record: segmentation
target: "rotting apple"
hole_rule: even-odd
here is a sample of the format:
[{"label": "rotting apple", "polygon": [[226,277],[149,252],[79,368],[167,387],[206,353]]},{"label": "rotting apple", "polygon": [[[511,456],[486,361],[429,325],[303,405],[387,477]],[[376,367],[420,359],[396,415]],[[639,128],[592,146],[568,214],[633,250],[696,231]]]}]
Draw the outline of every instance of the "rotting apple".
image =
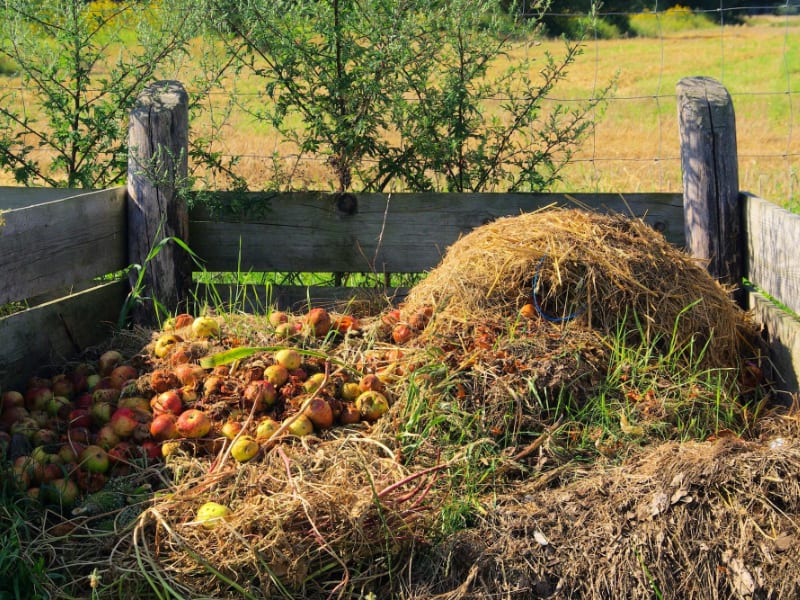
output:
[{"label": "rotting apple", "polygon": [[176,389],[182,386],[174,372],[166,369],[156,369],[150,373],[150,386],[155,393],[161,393],[171,389]]},{"label": "rotting apple", "polygon": [[305,320],[306,326],[308,327],[310,334],[316,337],[323,337],[327,335],[331,327],[331,319],[330,315],[326,309],[321,307],[315,307],[310,309],[306,315]]},{"label": "rotting apple", "polygon": [[368,390],[359,395],[355,403],[362,417],[368,421],[372,422],[376,421],[389,410],[389,403],[386,397],[381,393],[375,390]]},{"label": "rotting apple", "polygon": [[207,373],[200,365],[186,363],[174,367],[173,371],[182,385],[187,385],[199,383],[201,381],[206,377]]},{"label": "rotting apple", "polygon": [[242,435],[233,441],[230,449],[231,455],[238,462],[242,463],[253,459],[258,453],[260,448],[258,442],[252,437],[248,435]]},{"label": "rotting apple", "polygon": [[316,428],[321,429],[326,429],[332,427],[334,419],[333,411],[329,402],[322,398],[318,397],[312,399],[304,411],[305,416],[309,418]]},{"label": "rotting apple", "polygon": [[61,373],[52,378],[51,389],[55,397],[64,397],[68,399],[72,399],[75,392],[75,387],[73,382],[66,373]]},{"label": "rotting apple", "polygon": [[276,388],[267,380],[259,380],[249,383],[245,388],[242,395],[248,409],[251,408],[257,412],[266,410],[275,403],[277,396]]},{"label": "rotting apple", "polygon": [[318,389],[325,381],[326,377],[325,373],[319,372],[321,373],[315,373],[311,375],[303,382],[303,386],[304,390],[308,393],[312,393]]},{"label": "rotting apple", "polygon": [[208,434],[212,426],[211,420],[205,412],[199,409],[189,409],[182,412],[176,421],[176,426],[178,431],[182,436],[195,439],[204,437]]},{"label": "rotting apple", "polygon": [[153,352],[156,357],[163,358],[169,355],[183,339],[172,333],[160,335],[153,344]]},{"label": "rotting apple", "polygon": [[268,320],[270,324],[273,328],[277,328],[279,325],[284,324],[289,322],[289,315],[286,311],[274,310],[269,314]]},{"label": "rotting apple", "polygon": [[232,440],[242,431],[243,427],[242,422],[230,419],[220,426],[220,432],[226,439]]},{"label": "rotting apple", "polygon": [[361,415],[359,410],[352,402],[344,402],[342,406],[338,420],[340,424],[345,425],[355,424],[361,422]]},{"label": "rotting apple", "polygon": [[177,416],[183,411],[183,400],[177,390],[172,389],[160,393],[153,397],[150,402],[150,407],[155,415],[163,413],[170,413]]},{"label": "rotting apple", "polygon": [[384,383],[377,374],[370,373],[361,377],[359,381],[359,387],[362,392],[369,391],[375,391],[382,392],[385,387]]}]

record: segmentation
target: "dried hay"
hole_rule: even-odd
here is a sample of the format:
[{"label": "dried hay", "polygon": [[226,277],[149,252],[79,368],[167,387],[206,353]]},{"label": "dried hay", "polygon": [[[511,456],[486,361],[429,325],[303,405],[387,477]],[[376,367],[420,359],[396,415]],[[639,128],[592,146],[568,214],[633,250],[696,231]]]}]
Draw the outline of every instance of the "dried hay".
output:
[{"label": "dried hay", "polygon": [[660,341],[662,345],[673,345],[696,357],[707,343],[703,366],[723,368],[737,365],[749,351],[754,335],[743,315],[730,300],[728,291],[711,279],[701,265],[671,245],[641,220],[568,209],[553,208],[496,220],[469,233],[450,247],[440,265],[410,291],[403,309],[410,316],[431,307],[434,315],[425,330],[423,341],[431,344],[438,337],[462,336],[485,323],[514,322],[524,304],[534,303],[540,321],[592,329],[604,336],[613,335],[619,326],[632,337],[644,337],[645,343]]},{"label": "dried hay", "polygon": [[795,431],[787,435],[749,442],[733,437],[723,437],[714,442],[667,443],[648,449],[618,467],[568,468],[554,484],[552,476],[529,480],[485,504],[485,518],[478,526],[459,532],[435,548],[435,555],[426,567],[418,569],[410,597],[461,600],[500,596],[506,598],[662,598],[666,599],[795,598],[800,594],[800,527],[800,444]]}]

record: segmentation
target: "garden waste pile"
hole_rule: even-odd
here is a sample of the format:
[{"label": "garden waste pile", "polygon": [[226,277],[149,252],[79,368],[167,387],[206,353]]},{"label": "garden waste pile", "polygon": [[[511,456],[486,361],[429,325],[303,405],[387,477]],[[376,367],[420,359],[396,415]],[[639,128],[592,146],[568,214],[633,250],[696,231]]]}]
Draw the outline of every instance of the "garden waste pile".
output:
[{"label": "garden waste pile", "polygon": [[[69,507],[50,502],[31,519],[39,534],[30,549],[43,554],[59,591],[80,598],[91,579],[95,596],[247,598],[397,597],[402,598],[570,597],[687,598],[793,597],[800,593],[798,539],[800,451],[794,409],[772,405],[754,326],[704,270],[640,221],[573,210],[551,209],[497,220],[462,237],[398,307],[388,305],[377,314],[353,314],[347,306],[311,307],[265,315],[179,315],[161,330],[126,332],[110,342],[137,375],[120,389],[117,406],[127,397],[148,398],[141,415],[161,454],[128,453],[129,468],[101,482]],[[89,501],[108,491],[117,502],[96,509]]]}]

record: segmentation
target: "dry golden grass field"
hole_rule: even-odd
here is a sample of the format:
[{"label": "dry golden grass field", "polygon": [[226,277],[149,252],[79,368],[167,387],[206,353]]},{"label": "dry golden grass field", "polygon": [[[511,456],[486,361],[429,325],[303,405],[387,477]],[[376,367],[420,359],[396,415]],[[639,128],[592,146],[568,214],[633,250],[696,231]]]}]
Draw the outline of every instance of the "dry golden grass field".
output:
[{"label": "dry golden grass field", "polygon": [[[664,33],[660,37],[587,41],[582,55],[554,94],[553,101],[588,98],[616,77],[616,85],[605,110],[597,113],[595,132],[580,146],[556,191],[649,192],[673,192],[681,190],[681,178],[675,85],[682,77],[703,75],[719,79],[732,95],[736,114],[741,188],[796,210],[800,200],[800,17],[759,17],[739,26],[714,27],[676,33]],[[243,111],[234,111],[227,120],[218,149],[225,154],[242,156],[236,170],[247,180],[251,189],[266,187],[274,173],[273,153],[277,152],[282,169],[295,171],[294,187],[332,188],[332,177],[321,158],[308,158],[296,164],[293,147],[280,144],[275,134],[266,126],[252,121]],[[557,57],[562,53],[561,41],[549,41],[517,47],[507,60],[514,61],[527,54],[537,58],[548,50]],[[243,77],[236,82],[242,101],[258,102],[258,82]],[[194,67],[190,62],[163,76],[187,80]],[[229,94],[216,92],[207,101],[219,108]],[[194,135],[201,135],[206,128],[202,120],[193,122]],[[9,174],[0,174],[0,184],[11,184]],[[3,85],[15,85],[13,78]],[[222,180],[211,183],[224,187]]]}]

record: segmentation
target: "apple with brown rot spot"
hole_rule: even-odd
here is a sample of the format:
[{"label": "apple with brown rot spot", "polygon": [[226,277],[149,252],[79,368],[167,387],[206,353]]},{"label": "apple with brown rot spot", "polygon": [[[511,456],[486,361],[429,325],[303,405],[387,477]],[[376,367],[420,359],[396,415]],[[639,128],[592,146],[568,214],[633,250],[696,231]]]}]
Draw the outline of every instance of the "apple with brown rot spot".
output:
[{"label": "apple with brown rot spot", "polygon": [[373,422],[377,420],[389,410],[389,404],[387,398],[379,392],[374,390],[364,391],[358,397],[355,403],[356,407],[359,411],[362,417],[368,421]]},{"label": "apple with brown rot spot", "polygon": [[271,438],[280,427],[281,425],[279,422],[269,417],[266,417],[258,422],[256,427],[255,438],[257,442],[264,442]]},{"label": "apple with brown rot spot", "polygon": [[103,447],[93,444],[85,448],[81,453],[79,457],[79,463],[84,469],[90,473],[104,473],[108,470],[110,463],[107,452]]}]

